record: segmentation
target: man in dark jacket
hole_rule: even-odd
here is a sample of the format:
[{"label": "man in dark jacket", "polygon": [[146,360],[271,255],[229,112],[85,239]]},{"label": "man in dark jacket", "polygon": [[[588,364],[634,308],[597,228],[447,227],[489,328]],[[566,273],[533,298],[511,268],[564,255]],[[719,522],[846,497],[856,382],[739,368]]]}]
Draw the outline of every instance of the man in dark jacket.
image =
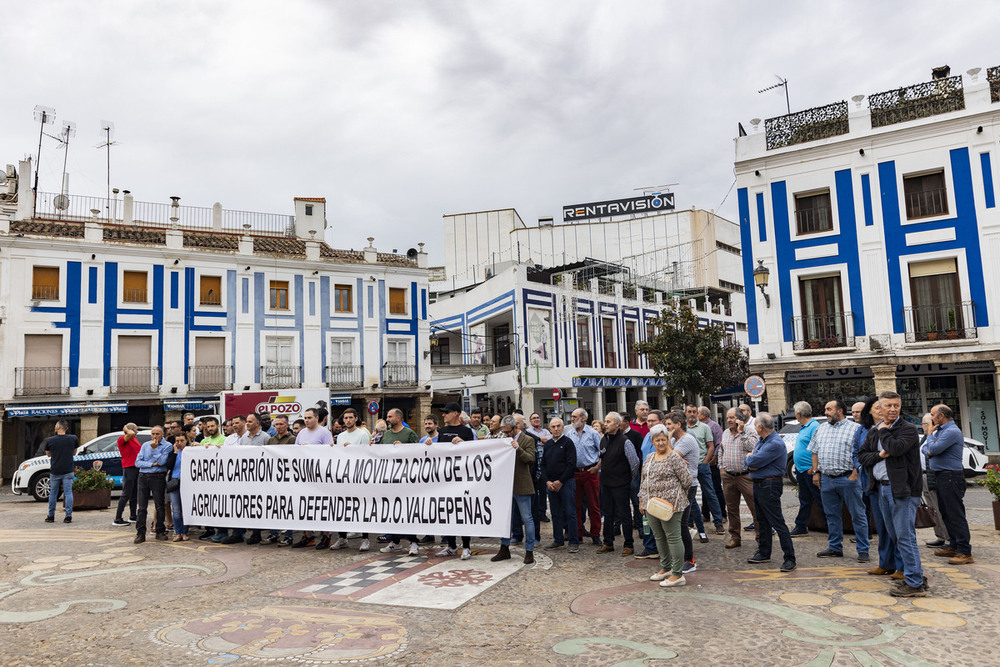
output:
[{"label": "man in dark jacket", "polygon": [[572,440],[563,434],[564,425],[561,419],[553,418],[549,427],[552,437],[545,445],[542,461],[545,471],[546,485],[552,510],[553,542],[547,545],[545,549],[555,549],[563,547],[566,537],[563,533],[568,533],[569,551],[576,553],[579,549],[579,539],[575,508],[575,485],[576,455],[575,446]]},{"label": "man in dark jacket", "polygon": [[920,556],[915,531],[915,514],[921,500],[922,488],[922,473],[919,448],[919,436],[916,426],[900,418],[901,402],[899,394],[889,391],[879,396],[883,412],[883,421],[877,426],[881,461],[873,467],[873,476],[879,485],[879,499],[883,515],[890,518],[887,528],[894,538],[903,566],[904,580],[890,590],[890,594],[897,597],[926,597],[926,582],[922,574]]},{"label": "man in dark jacket", "polygon": [[625,425],[622,416],[616,412],[609,412],[605,419],[605,435],[601,442],[599,467],[601,490],[601,507],[605,514],[603,545],[597,549],[597,553],[614,553],[614,525],[619,522],[624,542],[621,556],[630,556],[634,554],[633,523],[631,512],[629,508],[631,484],[640,467],[639,455],[634,444],[625,434]]},{"label": "man in dark jacket", "polygon": [[[533,518],[531,512],[531,502],[535,492],[533,470],[536,457],[536,441],[529,435],[518,430],[516,420],[510,416],[502,418],[501,427],[505,437],[512,438],[512,447],[517,450],[513,484],[512,522],[523,523],[526,538],[524,564],[534,563],[533,551],[535,543],[535,532]],[[511,544],[511,538],[502,538],[499,552],[490,560],[494,562],[510,559],[509,545]]]}]

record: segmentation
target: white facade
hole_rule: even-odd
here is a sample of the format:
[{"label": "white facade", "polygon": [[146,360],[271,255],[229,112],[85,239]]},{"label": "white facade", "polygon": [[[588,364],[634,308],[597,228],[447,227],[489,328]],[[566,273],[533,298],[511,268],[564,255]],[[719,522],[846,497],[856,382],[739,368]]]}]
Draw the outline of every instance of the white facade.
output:
[{"label": "white facade", "polygon": [[[663,303],[670,298],[688,299],[704,324],[720,322],[736,339],[746,345],[738,226],[707,211],[695,210],[601,223],[525,226],[515,211],[507,210],[445,216],[446,267],[440,281],[431,282],[432,300],[430,307],[432,382],[436,402],[459,399],[504,413],[520,405],[525,412],[566,413],[579,404],[598,416],[611,409],[632,412],[635,400],[646,400],[655,407],[666,407],[661,383],[643,358],[630,351],[632,343],[646,341],[648,320],[659,315]],[[552,389],[562,391],[560,410],[553,404]]]},{"label": "white facade", "polygon": [[[189,209],[174,209],[181,219],[175,224],[133,219],[58,220],[42,210],[37,216],[19,214],[9,198],[0,215],[0,303],[4,304],[0,335],[0,405],[3,409],[3,475],[30,454],[55,413],[79,421],[83,440],[124,420],[150,424],[189,408],[216,411],[213,402],[221,390],[328,389],[334,416],[347,404],[363,411],[369,400],[421,414],[429,407],[429,383],[426,254],[413,259],[368,248],[360,252],[337,250],[320,241],[325,224],[325,202],[321,199],[296,199],[296,216],[282,216],[272,231],[211,229],[185,223],[197,215]],[[215,212],[206,209],[205,221]]]},{"label": "white facade", "polygon": [[815,406],[830,398],[852,399],[887,389],[900,391],[907,417],[916,421],[937,402],[953,406],[965,433],[998,452],[997,410],[1000,327],[995,316],[1000,303],[1000,268],[992,258],[1000,256],[1000,215],[997,208],[998,141],[1000,137],[1000,71],[992,67],[986,80],[978,73],[941,79],[770,120],[764,129],[736,139],[736,165],[744,273],[749,285],[760,260],[768,271],[767,301],[758,290],[747,305],[752,368],[767,379],[770,410],[785,410],[796,400],[810,400]]}]

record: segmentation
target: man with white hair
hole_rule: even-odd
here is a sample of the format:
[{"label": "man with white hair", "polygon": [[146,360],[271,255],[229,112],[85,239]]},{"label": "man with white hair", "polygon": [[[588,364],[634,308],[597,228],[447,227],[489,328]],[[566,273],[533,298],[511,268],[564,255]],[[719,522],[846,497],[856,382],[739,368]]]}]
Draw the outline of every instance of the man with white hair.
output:
[{"label": "man with white hair", "polygon": [[775,431],[773,418],[769,413],[760,412],[755,419],[755,429],[759,439],[752,454],[747,457],[745,462],[754,485],[753,491],[758,529],[758,548],[756,553],[748,559],[748,563],[755,564],[770,562],[772,542],[772,528],[777,533],[784,558],[780,570],[786,572],[796,569],[796,560],[792,539],[782,514],[781,497],[787,454],[783,440]]},{"label": "man with white hair", "polygon": [[596,553],[614,553],[614,524],[619,521],[624,542],[622,556],[634,555],[633,527],[632,516],[630,509],[630,492],[632,480],[638,472],[640,465],[639,457],[634,445],[623,433],[624,420],[618,412],[609,412],[604,420],[605,434],[601,442],[599,466],[601,487],[601,506],[605,512],[604,535],[603,544]]},{"label": "man with white hair", "polygon": [[595,545],[600,546],[601,516],[599,496],[600,490],[598,473],[597,472],[600,453],[601,435],[588,424],[588,412],[582,408],[577,408],[571,414],[571,426],[563,432],[574,442],[577,456],[575,478],[575,502],[578,533],[582,537],[587,534],[584,528],[584,509],[590,520],[590,535]]},{"label": "man with white hair", "polygon": [[800,429],[796,435],[793,460],[797,475],[799,506],[791,536],[796,537],[808,535],[808,529],[807,525],[814,507],[818,507],[822,513],[823,508],[821,490],[814,482],[810,471],[812,467],[812,455],[808,448],[812,437],[819,425],[817,420],[813,417],[811,404],[806,401],[798,401],[793,407],[795,418],[800,423]]},{"label": "man with white hair", "polygon": [[634,408],[635,414],[635,418],[629,423],[629,427],[640,434],[643,439],[648,435],[650,428],[647,419],[650,409],[649,404],[644,400],[638,400],[635,404]]}]

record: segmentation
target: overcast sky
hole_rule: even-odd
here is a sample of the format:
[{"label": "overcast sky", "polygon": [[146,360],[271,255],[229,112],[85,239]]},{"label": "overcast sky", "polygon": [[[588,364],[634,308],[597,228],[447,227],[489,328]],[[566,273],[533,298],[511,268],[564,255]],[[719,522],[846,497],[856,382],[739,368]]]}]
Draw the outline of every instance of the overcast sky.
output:
[{"label": "overcast sky", "polygon": [[[111,186],[131,190],[137,201],[167,202],[175,194],[187,205],[292,214],[293,196],[324,196],[328,202],[329,241],[338,247],[361,248],[370,234],[379,250],[406,249],[425,241],[433,262],[441,260],[442,214],[515,207],[529,225],[542,215],[561,219],[561,205],[631,196],[635,188],[676,182],[677,206],[715,209],[735,219],[735,194],[720,207],[733,182],[733,142],[739,122],[785,114],[784,92],[756,93],[787,76],[793,111],[927,80],[932,66],[949,64],[954,74],[1000,64],[1000,4],[985,2],[763,2],[567,1],[439,2],[401,1],[77,2],[6,2],[0,15],[0,46],[5,54],[0,97],[0,166],[37,152],[38,126],[31,117],[36,104],[56,108],[57,121],[74,120],[79,130],[69,149],[70,194],[103,195],[106,190],[106,152],[98,149],[100,120],[112,120],[117,128],[111,156]],[[40,191],[59,191],[63,157],[56,140],[43,140]]]}]

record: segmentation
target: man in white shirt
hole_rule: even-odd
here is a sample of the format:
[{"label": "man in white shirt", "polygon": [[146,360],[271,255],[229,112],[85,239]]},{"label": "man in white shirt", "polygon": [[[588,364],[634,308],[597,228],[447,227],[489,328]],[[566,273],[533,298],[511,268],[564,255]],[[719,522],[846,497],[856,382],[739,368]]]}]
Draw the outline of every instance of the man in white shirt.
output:
[{"label": "man in white shirt", "polygon": [[[370,435],[366,430],[358,427],[359,415],[354,408],[348,407],[341,416],[345,429],[338,434],[336,444],[345,447],[349,445],[370,445]],[[337,550],[348,547],[348,532],[341,531],[338,538],[328,549]],[[370,551],[370,544],[369,533],[365,532],[362,536],[362,541],[359,548],[360,553]]]}]

